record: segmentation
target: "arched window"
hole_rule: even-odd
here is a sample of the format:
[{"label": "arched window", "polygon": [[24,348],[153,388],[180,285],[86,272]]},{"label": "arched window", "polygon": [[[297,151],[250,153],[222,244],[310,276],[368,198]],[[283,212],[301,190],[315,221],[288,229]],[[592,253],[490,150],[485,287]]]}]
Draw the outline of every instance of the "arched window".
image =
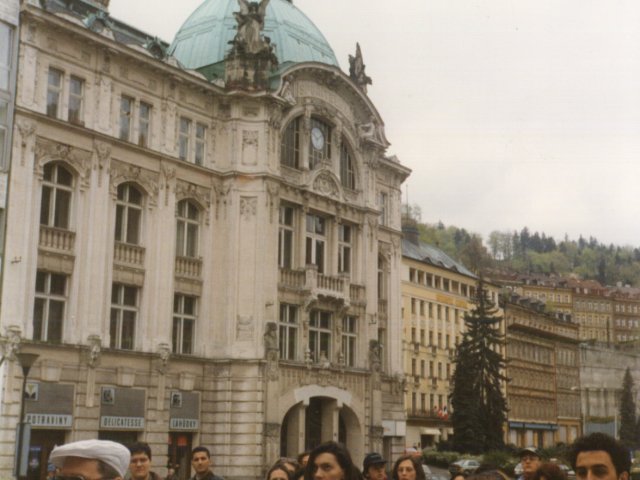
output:
[{"label": "arched window", "polygon": [[317,118],[313,117],[311,120],[311,124],[309,148],[309,168],[313,169],[321,162],[330,158],[331,156],[331,128],[328,124]]},{"label": "arched window", "polygon": [[300,137],[301,117],[298,117],[291,121],[286,129],[282,138],[281,149],[281,164],[293,168],[299,169],[301,165],[300,150]]},{"label": "arched window", "polygon": [[355,189],[355,173],[354,162],[351,154],[347,145],[343,142],[340,149],[340,177],[343,187],[353,190]]},{"label": "arched window", "polygon": [[54,163],[50,163],[44,166],[44,173],[41,204],[40,221],[41,225],[63,229],[68,229],[70,222],[70,214],[73,186],[73,176],[64,166]]},{"label": "arched window", "polygon": [[139,245],[141,240],[142,205],[143,199],[143,195],[136,187],[131,184],[121,184],[117,190],[116,215],[115,236],[115,240],[119,242],[135,245]]},{"label": "arched window", "polygon": [[199,210],[193,203],[188,200],[181,200],[177,206],[177,222],[176,255],[186,257],[197,257],[198,253],[199,216]]}]

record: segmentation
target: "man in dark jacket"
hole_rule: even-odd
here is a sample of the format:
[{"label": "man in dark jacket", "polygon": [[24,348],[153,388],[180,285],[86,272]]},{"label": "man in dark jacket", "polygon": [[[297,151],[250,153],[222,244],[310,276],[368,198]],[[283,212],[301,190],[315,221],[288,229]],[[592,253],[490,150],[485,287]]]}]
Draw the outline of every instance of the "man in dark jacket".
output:
[{"label": "man in dark jacket", "polygon": [[131,480],[161,480],[159,476],[151,470],[151,463],[152,455],[151,450],[148,444],[143,442],[142,442],[132,444],[129,448],[131,455],[129,470],[131,475]]},{"label": "man in dark jacket", "polygon": [[203,446],[197,446],[192,451],[191,464],[196,474],[190,480],[224,480],[223,478],[214,474],[212,470],[213,464],[209,450]]}]

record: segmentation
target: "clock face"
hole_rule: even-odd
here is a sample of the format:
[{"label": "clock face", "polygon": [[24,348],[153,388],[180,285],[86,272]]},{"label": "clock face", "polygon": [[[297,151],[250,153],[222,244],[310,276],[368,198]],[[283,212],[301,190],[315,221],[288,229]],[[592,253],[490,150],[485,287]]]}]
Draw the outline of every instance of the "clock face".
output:
[{"label": "clock face", "polygon": [[323,134],[322,130],[317,127],[314,127],[311,131],[311,139],[313,147],[317,150],[322,150],[323,147],[325,142],[324,134]]}]

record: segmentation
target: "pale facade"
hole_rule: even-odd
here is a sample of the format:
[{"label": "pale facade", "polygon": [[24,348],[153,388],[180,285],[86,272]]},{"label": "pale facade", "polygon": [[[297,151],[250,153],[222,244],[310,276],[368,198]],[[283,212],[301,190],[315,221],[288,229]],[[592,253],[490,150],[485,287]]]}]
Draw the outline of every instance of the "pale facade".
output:
[{"label": "pale facade", "polygon": [[[402,289],[403,337],[404,368],[407,381],[405,399],[405,406],[407,413],[407,445],[426,447],[447,439],[453,433],[449,416],[450,380],[453,376],[456,347],[460,342],[465,330],[464,315],[474,307],[472,301],[478,279],[472,272],[437,248],[418,241],[415,232],[407,231],[403,244]],[[499,290],[494,285],[486,284],[491,300],[497,305]]]},{"label": "pale facade", "polygon": [[[163,44],[108,17],[107,2],[51,2],[45,11],[38,2],[23,3],[15,132],[8,212],[7,257],[0,321],[8,355],[18,348],[41,355],[30,375],[26,411],[33,426],[31,455],[42,465],[53,444],[96,437],[126,442],[145,441],[152,445],[155,470],[162,475],[167,462],[182,464],[182,476],[188,474],[188,450],[199,443],[211,447],[218,473],[229,479],[260,478],[266,466],[281,455],[293,455],[324,440],[344,440],[357,462],[371,449],[390,457],[404,448],[403,367],[400,278],[401,267],[400,186],[410,171],[387,153],[382,120],[359,83],[330,63],[289,62],[271,80],[272,89],[249,94],[179,66]],[[20,405],[21,372],[15,361],[4,362],[0,455],[0,474],[8,475],[12,466],[15,428]],[[272,0],[270,8],[296,8],[285,0]]]},{"label": "pale facade", "polygon": [[549,447],[559,442],[572,443],[581,433],[580,388],[580,362],[578,332],[579,327],[563,314],[545,312],[543,302],[511,294],[502,302],[506,321],[507,375],[510,380],[507,384],[508,426],[506,434],[507,442],[520,447],[528,446]]}]

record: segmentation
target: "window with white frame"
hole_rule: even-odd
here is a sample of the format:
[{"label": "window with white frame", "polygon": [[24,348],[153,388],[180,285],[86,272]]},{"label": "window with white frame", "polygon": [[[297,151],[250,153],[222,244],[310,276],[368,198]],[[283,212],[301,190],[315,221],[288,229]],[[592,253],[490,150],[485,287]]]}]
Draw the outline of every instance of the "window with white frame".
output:
[{"label": "window with white frame", "polygon": [[70,215],[73,187],[73,176],[65,167],[60,164],[54,163],[49,163],[44,166],[40,216],[40,224],[43,225],[68,230],[70,225]]},{"label": "window with white frame", "polygon": [[82,124],[83,120],[84,93],[85,85],[84,80],[71,74],[69,81],[68,117],[68,122],[76,124]]},{"label": "window with white frame", "polygon": [[206,144],[207,126],[203,123],[195,122],[189,118],[181,116],[178,123],[178,155],[181,160],[199,165],[203,165],[206,152]]},{"label": "window with white frame", "polygon": [[331,359],[332,321],[332,313],[319,310],[313,310],[310,312],[309,333],[309,340],[308,347],[313,361],[317,363],[324,359]]},{"label": "window with white frame", "polygon": [[339,227],[338,262],[338,273],[351,273],[352,253],[352,235],[353,229],[351,225],[340,224]]},{"label": "window with white frame", "polygon": [[298,324],[298,306],[282,303],[280,305],[279,328],[279,351],[280,359],[287,360],[297,360]]},{"label": "window with white frame", "polygon": [[301,166],[301,138],[300,134],[302,121],[302,117],[297,117],[289,123],[283,135],[281,145],[281,164],[293,168],[299,169]]},{"label": "window with white frame", "polygon": [[174,301],[173,329],[172,336],[172,349],[173,353],[186,355],[193,354],[194,348],[195,329],[197,314],[197,306],[198,302],[196,297],[178,294],[174,294]]},{"label": "window with white frame", "polygon": [[355,170],[353,158],[347,145],[343,142],[340,149],[340,177],[343,187],[353,190],[356,186],[355,179]]},{"label": "window with white frame", "polygon": [[142,147],[148,147],[150,138],[151,119],[152,107],[150,104],[141,101],[139,105],[138,112],[138,145]]},{"label": "window with white frame", "polygon": [[325,269],[325,257],[326,235],[326,219],[320,216],[312,214],[307,214],[306,219],[306,240],[305,245],[306,249],[305,254],[306,265],[316,265],[319,273],[324,273]]},{"label": "window with white frame", "polygon": [[379,192],[378,197],[378,207],[380,210],[380,215],[379,220],[380,224],[385,226],[388,225],[388,196],[386,192]]},{"label": "window with white frame", "polygon": [[309,148],[309,168],[313,169],[323,161],[331,158],[331,127],[325,122],[317,118],[313,117],[311,119],[311,124]]},{"label": "window with white frame", "polygon": [[345,366],[355,367],[356,363],[357,324],[357,317],[353,316],[345,316],[342,320],[342,329],[341,350],[343,361]]},{"label": "window with white frame", "polygon": [[132,132],[132,120],[133,112],[135,101],[133,98],[123,95],[120,101],[119,128],[119,139],[126,141],[130,141]]},{"label": "window with white frame", "polygon": [[295,210],[292,206],[282,205],[279,210],[279,226],[278,249],[278,264],[280,268],[292,269],[293,265],[294,237],[294,220]]},{"label": "window with white frame", "polygon": [[61,70],[51,67],[48,72],[47,93],[47,107],[46,114],[51,117],[57,118],[59,114],[61,105],[64,74]]},{"label": "window with white frame", "polygon": [[181,200],[177,206],[177,224],[176,253],[178,256],[194,258],[198,257],[199,215],[199,209],[190,200]]},{"label": "window with white frame", "polygon": [[33,339],[39,341],[44,341],[54,343],[60,343],[62,339],[66,301],[67,281],[67,276],[63,274],[53,273],[38,270],[36,274],[36,281],[33,320]]},{"label": "window with white frame", "polygon": [[110,347],[115,349],[132,350],[135,344],[135,338],[136,324],[139,308],[139,287],[115,283],[112,286],[111,312],[110,319]]},{"label": "window with white frame", "polygon": [[143,199],[143,195],[136,187],[131,184],[126,183],[120,185],[117,190],[116,215],[115,236],[115,240],[119,242],[135,245],[139,245],[141,241],[142,203]]},{"label": "window with white frame", "polygon": [[12,65],[13,47],[13,28],[7,24],[0,22],[0,91],[8,91],[10,86]]}]

